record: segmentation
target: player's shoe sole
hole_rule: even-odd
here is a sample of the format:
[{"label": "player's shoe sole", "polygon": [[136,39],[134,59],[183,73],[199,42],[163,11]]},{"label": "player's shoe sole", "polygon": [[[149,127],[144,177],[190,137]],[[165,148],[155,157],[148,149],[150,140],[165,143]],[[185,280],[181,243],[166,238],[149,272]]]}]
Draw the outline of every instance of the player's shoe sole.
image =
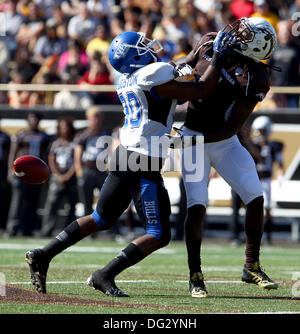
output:
[{"label": "player's shoe sole", "polygon": [[47,271],[49,266],[49,262],[46,260],[42,250],[40,249],[33,249],[35,250],[28,251],[25,255],[25,259],[29,267],[31,279],[31,282],[35,288],[38,293],[42,293],[45,294],[46,292],[46,279]]},{"label": "player's shoe sole", "polygon": [[241,280],[246,283],[258,285],[260,288],[268,290],[274,289],[278,289],[278,283],[277,283],[270,279],[260,266],[258,262],[257,262],[253,264],[252,268],[248,269],[244,267]]},{"label": "player's shoe sole", "polygon": [[101,270],[96,270],[87,280],[87,285],[93,288],[102,292],[108,296],[113,297],[128,297],[130,296],[118,288],[115,284],[114,280],[108,278]]},{"label": "player's shoe sole", "polygon": [[189,290],[193,298],[206,298],[208,295],[204,282],[204,278],[202,273],[200,272],[195,272],[191,277],[189,283]]}]

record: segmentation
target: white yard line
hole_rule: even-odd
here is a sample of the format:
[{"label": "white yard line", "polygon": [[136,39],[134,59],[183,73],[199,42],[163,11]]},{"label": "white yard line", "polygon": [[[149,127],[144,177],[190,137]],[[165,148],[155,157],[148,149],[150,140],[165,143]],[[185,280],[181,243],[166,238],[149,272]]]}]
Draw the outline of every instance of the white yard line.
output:
[{"label": "white yard line", "polygon": [[[119,252],[123,249],[122,248],[108,247],[106,247],[84,246],[74,246],[67,249],[66,248],[65,252],[79,252],[96,253],[100,252],[101,253],[114,253]],[[22,244],[24,245],[9,243],[0,243],[0,251],[1,249],[12,250],[28,250],[36,248],[42,248],[43,246],[35,244]],[[155,254],[175,254],[177,250],[173,249],[170,249],[164,248],[156,251]]]}]

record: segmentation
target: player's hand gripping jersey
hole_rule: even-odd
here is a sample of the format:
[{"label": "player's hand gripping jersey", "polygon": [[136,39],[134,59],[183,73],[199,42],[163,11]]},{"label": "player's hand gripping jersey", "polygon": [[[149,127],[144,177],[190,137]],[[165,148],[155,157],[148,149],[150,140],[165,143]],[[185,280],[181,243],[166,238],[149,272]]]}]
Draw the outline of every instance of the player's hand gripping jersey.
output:
[{"label": "player's hand gripping jersey", "polygon": [[125,115],[125,119],[124,124],[120,132],[120,143],[129,150],[137,152],[146,155],[160,157],[164,157],[164,152],[159,152],[155,143],[161,139],[166,133],[170,133],[173,121],[176,104],[177,100],[169,98],[160,98],[155,91],[155,87],[174,79],[174,67],[168,63],[156,62],[141,68],[128,75],[123,75],[119,80],[117,92],[122,103]]}]

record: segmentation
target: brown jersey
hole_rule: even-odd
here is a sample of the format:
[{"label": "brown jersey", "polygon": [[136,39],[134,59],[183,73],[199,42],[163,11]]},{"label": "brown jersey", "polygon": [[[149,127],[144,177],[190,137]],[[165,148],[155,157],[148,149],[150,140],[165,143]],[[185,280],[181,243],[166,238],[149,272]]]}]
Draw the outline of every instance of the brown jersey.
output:
[{"label": "brown jersey", "polygon": [[[186,117],[185,126],[192,130],[198,131],[204,134],[214,130],[224,128],[236,103],[241,100],[249,98],[259,102],[264,98],[270,87],[270,83],[268,70],[263,64],[257,63],[250,59],[236,52],[232,52],[228,58],[226,65],[222,68],[221,73],[222,73],[216,88],[213,94],[207,98],[203,99],[190,101],[188,107],[188,111]],[[197,58],[197,63],[195,67],[195,78],[198,79],[203,75],[210,63],[213,52],[213,43],[216,33],[207,33],[194,47],[193,51]]]}]

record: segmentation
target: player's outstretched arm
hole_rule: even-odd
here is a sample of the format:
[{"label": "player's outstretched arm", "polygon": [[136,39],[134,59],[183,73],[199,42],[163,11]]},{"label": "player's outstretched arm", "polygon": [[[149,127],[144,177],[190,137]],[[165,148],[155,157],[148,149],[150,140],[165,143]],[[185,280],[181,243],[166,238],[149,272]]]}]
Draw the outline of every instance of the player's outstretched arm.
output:
[{"label": "player's outstretched arm", "polygon": [[221,74],[221,69],[225,59],[229,51],[233,49],[234,45],[234,39],[233,35],[223,32],[219,32],[213,43],[213,54],[210,66],[207,69],[201,78],[199,82],[185,82],[187,83],[173,81],[166,83],[155,88],[156,94],[163,98],[171,98],[176,99],[181,101],[196,100],[202,98],[206,98],[212,94],[217,84]]},{"label": "player's outstretched arm", "polygon": [[219,68],[210,65],[204,74],[199,82],[178,82],[174,80],[159,86],[156,86],[155,89],[157,95],[163,98],[169,98],[176,99],[182,101],[196,100],[202,98],[206,98],[212,94],[217,84],[220,77],[221,72]]}]

